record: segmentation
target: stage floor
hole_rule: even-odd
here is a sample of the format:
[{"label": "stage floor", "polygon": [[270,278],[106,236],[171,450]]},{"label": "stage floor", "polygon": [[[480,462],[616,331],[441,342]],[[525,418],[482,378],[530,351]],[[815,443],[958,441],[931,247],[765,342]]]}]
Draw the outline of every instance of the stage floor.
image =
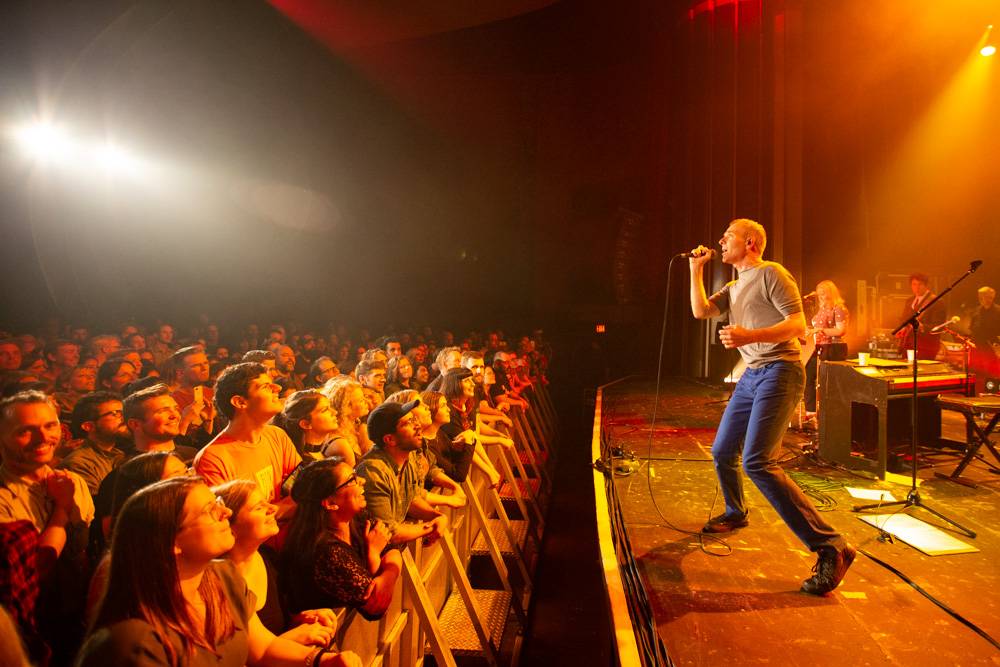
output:
[{"label": "stage floor", "polygon": [[[708,516],[722,511],[709,449],[729,390],[688,380],[670,380],[664,384],[651,445],[648,432],[655,391],[651,382],[626,381],[605,389],[603,408],[605,425],[612,435],[612,444],[634,452],[641,462],[639,471],[616,482],[632,547],[651,601],[660,635],[676,665],[932,665],[1000,665],[1000,651],[892,573],[860,552],[840,588],[825,598],[799,593],[800,582],[809,576],[816,558],[793,535],[751,482],[745,486],[751,511],[749,527],[723,536],[732,553],[722,547],[705,539],[703,550],[698,537],[679,532],[659,517],[650,495],[667,521],[678,528],[697,532]],[[843,486],[885,489],[902,499],[910,487],[870,480],[801,455],[811,435],[789,430],[782,451],[785,472],[808,474],[823,490],[824,517],[857,547],[890,564],[942,603],[1000,641],[1000,477],[976,461],[964,475],[979,484],[974,489],[934,477],[934,470],[950,473],[959,459],[950,455],[933,455],[935,467],[921,468],[923,502],[979,534],[974,540],[952,530],[948,533],[981,551],[957,555],[928,556],[900,541],[882,542],[876,529],[861,521],[851,507],[866,502],[852,498]],[[945,529],[947,525],[922,509],[908,509],[909,515]]]}]

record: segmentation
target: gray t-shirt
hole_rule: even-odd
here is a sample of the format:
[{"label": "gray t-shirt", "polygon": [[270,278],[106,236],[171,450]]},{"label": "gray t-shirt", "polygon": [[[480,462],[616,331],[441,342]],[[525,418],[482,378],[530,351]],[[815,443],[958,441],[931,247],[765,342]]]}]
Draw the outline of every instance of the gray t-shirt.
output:
[{"label": "gray t-shirt", "polygon": [[[709,298],[716,305],[722,315],[729,314],[729,323],[749,329],[770,327],[803,310],[800,294],[794,278],[784,267],[775,262],[766,261],[754,267],[739,271],[738,279],[729,283]],[[801,352],[798,339],[793,339],[779,343],[753,343],[739,347],[739,352],[749,367],[758,368],[775,361],[801,362]]]}]

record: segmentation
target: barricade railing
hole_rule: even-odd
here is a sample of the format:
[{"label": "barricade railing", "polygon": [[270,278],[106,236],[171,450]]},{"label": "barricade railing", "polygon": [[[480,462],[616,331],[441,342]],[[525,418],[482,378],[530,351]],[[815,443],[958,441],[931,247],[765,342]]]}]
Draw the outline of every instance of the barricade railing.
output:
[{"label": "barricade railing", "polygon": [[629,667],[671,667],[672,663],[658,634],[650,611],[648,598],[632,553],[615,484],[613,466],[607,464],[611,459],[608,433],[603,432],[604,418],[604,389],[626,378],[598,387],[596,394],[592,440],[592,461],[603,461],[604,465],[595,468],[593,475],[595,500],[595,513],[599,549],[607,594],[618,664]]},{"label": "barricade railing", "polygon": [[[529,397],[530,409],[523,411],[518,408],[511,411],[513,426],[505,429],[515,444],[513,450],[498,444],[487,447],[487,453],[505,479],[500,489],[491,488],[488,478],[473,466],[462,488],[468,500],[463,508],[443,508],[449,519],[448,535],[429,547],[418,541],[402,549],[403,565],[389,609],[379,621],[368,621],[352,609],[338,609],[337,646],[357,652],[365,665],[377,667],[410,667],[421,662],[428,651],[439,666],[456,665],[456,658],[473,655],[491,665],[515,663],[519,647],[517,635],[501,661],[501,642],[506,622],[511,619],[525,629],[533,582],[533,563],[538,552],[544,527],[544,493],[550,492],[550,454],[556,431],[553,411],[550,419],[547,392],[535,391]],[[468,574],[472,557],[485,556],[495,571],[499,589],[474,588]],[[520,515],[512,518],[507,509]]]}]

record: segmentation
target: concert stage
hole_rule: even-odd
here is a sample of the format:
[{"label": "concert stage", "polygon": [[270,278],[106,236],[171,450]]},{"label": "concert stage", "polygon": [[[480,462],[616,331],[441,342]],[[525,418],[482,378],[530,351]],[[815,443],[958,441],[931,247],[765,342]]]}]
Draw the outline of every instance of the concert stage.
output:
[{"label": "concert stage", "polygon": [[[816,434],[788,431],[781,454],[784,469],[818,490],[826,518],[860,550],[841,587],[825,598],[799,593],[800,582],[809,576],[816,557],[801,545],[752,484],[746,482],[751,526],[721,537],[725,545],[676,530],[698,531],[707,518],[723,508],[710,458],[711,443],[729,390],[680,378],[664,382],[651,445],[648,434],[655,387],[650,381],[626,380],[604,388],[597,406],[605,445],[636,453],[640,465],[637,471],[614,480],[621,507],[621,520],[650,602],[658,633],[675,665],[776,665],[1000,665],[1000,650],[917,591],[900,577],[861,553],[862,549],[900,572],[928,594],[996,639],[1000,636],[1000,478],[977,460],[963,474],[978,485],[972,488],[934,477],[934,471],[950,473],[959,461],[958,452],[931,450],[919,472],[923,502],[979,534],[974,540],[952,530],[947,533],[979,549],[975,554],[928,556],[900,541],[880,542],[878,530],[860,520],[851,507],[867,502],[850,497],[844,486],[884,489],[903,499],[909,487],[875,480],[871,475],[832,466],[802,453]],[[946,413],[943,430],[964,440],[964,423]],[[905,513],[938,527],[947,526],[925,510],[912,508]],[[660,518],[651,500],[650,491],[664,517]]]}]

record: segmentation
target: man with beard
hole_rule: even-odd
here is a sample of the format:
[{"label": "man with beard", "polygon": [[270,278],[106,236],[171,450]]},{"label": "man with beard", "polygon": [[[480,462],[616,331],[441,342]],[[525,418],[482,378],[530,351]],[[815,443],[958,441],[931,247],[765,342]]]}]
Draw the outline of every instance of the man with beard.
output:
[{"label": "man with beard", "polygon": [[107,360],[99,366],[97,377],[97,386],[101,389],[111,391],[120,394],[126,385],[139,378],[138,368],[131,362],[119,357],[115,357]]},{"label": "man with beard", "polygon": [[2,459],[0,466],[0,523],[28,519],[42,534],[42,543],[51,545],[58,554],[65,544],[65,528],[70,523],[88,523],[93,517],[93,505],[91,495],[83,478],[72,472],[52,469],[51,464],[62,433],[57,411],[50,399],[39,391],[25,391],[0,401],[0,452]]},{"label": "man with beard", "polygon": [[71,426],[74,437],[84,437],[84,443],[69,453],[57,467],[74,472],[84,479],[91,494],[96,495],[104,478],[125,459],[125,454],[118,446],[120,439],[128,439],[129,433],[123,417],[123,406],[120,395],[105,391],[97,391],[82,397],[74,407]]},{"label": "man with beard", "polygon": [[[376,407],[368,416],[368,433],[374,445],[356,466],[356,474],[365,479],[364,492],[367,504],[364,518],[385,521],[391,533],[390,544],[401,544],[423,537],[430,543],[442,536],[447,526],[447,518],[431,506],[426,499],[417,453],[423,446],[419,417],[412,412],[421,402],[417,399],[405,404],[386,402]],[[418,523],[406,522],[408,518]]]},{"label": "man with beard", "polygon": [[289,345],[282,343],[275,343],[270,346],[270,350],[274,353],[276,360],[275,368],[276,374],[273,380],[283,388],[282,395],[286,395],[304,388],[303,383],[296,374],[296,356],[293,349]]},{"label": "man with beard", "polygon": [[397,357],[402,356],[402,345],[398,336],[391,335],[387,335],[380,340],[380,346],[385,352],[388,357]]},{"label": "man with beard", "polygon": [[80,345],[74,341],[63,339],[58,339],[46,346],[46,358],[49,364],[49,370],[43,374],[46,380],[53,386],[79,364],[80,358]]}]

